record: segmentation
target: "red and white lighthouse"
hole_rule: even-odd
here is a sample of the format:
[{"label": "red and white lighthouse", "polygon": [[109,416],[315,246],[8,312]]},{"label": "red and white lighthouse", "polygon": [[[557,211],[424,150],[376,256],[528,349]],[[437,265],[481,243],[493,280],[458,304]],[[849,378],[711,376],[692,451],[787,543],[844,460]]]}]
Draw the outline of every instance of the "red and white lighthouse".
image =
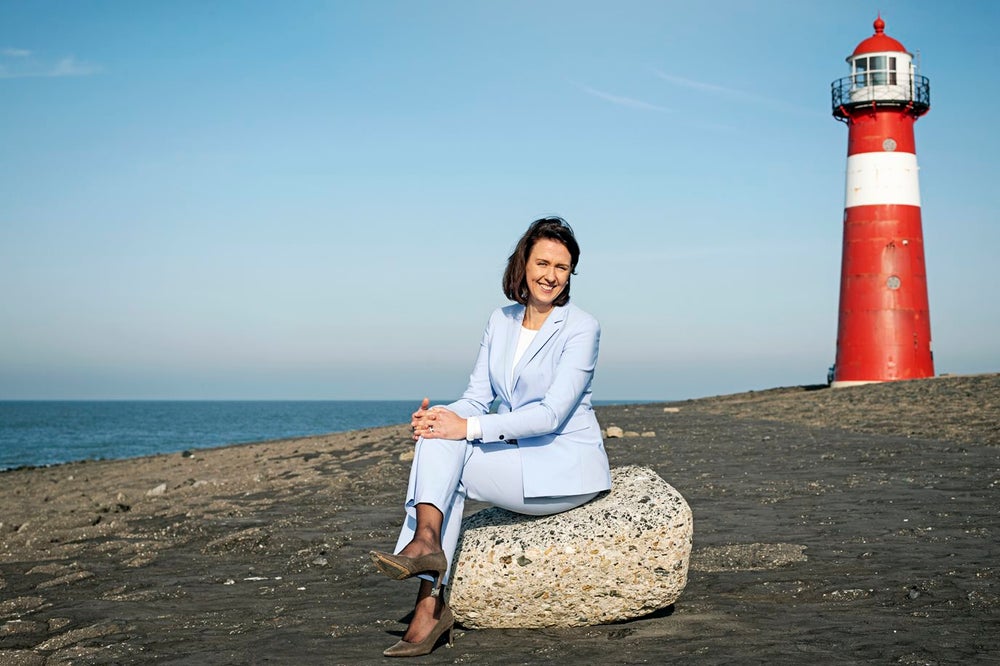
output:
[{"label": "red and white lighthouse", "polygon": [[914,128],[915,121],[929,110],[929,79],[916,73],[912,55],[897,41],[884,33],[885,23],[880,16],[874,22],[875,34],[861,42],[847,59],[851,74],[831,83],[833,116],[849,125],[839,319],[836,358],[832,383],[834,387],[876,382],[930,377],[934,375]]}]

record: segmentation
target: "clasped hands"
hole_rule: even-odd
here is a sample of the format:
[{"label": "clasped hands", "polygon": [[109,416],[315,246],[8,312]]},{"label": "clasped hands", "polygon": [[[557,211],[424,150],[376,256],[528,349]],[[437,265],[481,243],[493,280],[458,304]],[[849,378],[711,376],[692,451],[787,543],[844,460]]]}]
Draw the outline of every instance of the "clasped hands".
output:
[{"label": "clasped hands", "polygon": [[424,398],[418,410],[412,414],[411,424],[414,440],[423,437],[429,439],[438,439],[461,440],[466,438],[467,430],[466,420],[445,407],[439,406],[429,408],[429,398]]}]

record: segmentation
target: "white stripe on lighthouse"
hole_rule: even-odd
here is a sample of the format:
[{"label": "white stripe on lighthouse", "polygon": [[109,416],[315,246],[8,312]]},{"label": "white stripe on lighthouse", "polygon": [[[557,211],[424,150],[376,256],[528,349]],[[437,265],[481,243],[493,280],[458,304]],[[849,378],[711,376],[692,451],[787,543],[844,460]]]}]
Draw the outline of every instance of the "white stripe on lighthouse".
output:
[{"label": "white stripe on lighthouse", "polygon": [[847,163],[845,207],[849,208],[857,206],[891,204],[920,206],[920,201],[917,160],[915,154],[902,152],[874,152],[849,155]]}]

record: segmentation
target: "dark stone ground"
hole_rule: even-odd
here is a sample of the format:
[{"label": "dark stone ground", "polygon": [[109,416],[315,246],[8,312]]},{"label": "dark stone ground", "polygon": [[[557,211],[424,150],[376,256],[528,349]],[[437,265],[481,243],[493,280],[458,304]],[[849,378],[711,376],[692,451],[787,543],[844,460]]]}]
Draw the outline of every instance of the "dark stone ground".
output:
[{"label": "dark stone ground", "polygon": [[[601,424],[656,435],[606,440],[612,465],[649,465],[684,495],[693,510],[695,530],[688,585],[676,605],[644,618],[613,625],[554,630],[459,630],[454,648],[440,648],[421,663],[519,664],[760,663],[825,663],[971,664],[1000,663],[1000,375],[990,374],[838,389],[797,387],[665,404],[598,408]],[[405,426],[124,461],[91,462],[0,473],[0,664],[382,664],[381,650],[397,640],[417,583],[394,582],[374,574],[365,553],[394,544],[408,465],[399,455],[411,448]]]}]

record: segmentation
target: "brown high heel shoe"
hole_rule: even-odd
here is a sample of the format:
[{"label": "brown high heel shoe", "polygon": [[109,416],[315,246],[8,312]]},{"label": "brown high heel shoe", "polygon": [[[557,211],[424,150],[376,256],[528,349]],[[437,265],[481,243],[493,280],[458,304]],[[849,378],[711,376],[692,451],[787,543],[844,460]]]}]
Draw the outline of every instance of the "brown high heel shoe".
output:
[{"label": "brown high heel shoe", "polygon": [[377,568],[385,575],[395,580],[403,580],[424,573],[432,573],[436,574],[431,596],[439,596],[444,573],[447,569],[447,559],[442,551],[413,558],[377,551],[370,551],[370,557]]},{"label": "brown high heel shoe", "polygon": [[426,655],[432,652],[443,633],[447,632],[447,639],[446,643],[450,648],[453,644],[454,616],[448,606],[444,606],[439,619],[427,637],[419,643],[413,643],[401,640],[383,652],[385,657],[409,657]]}]

